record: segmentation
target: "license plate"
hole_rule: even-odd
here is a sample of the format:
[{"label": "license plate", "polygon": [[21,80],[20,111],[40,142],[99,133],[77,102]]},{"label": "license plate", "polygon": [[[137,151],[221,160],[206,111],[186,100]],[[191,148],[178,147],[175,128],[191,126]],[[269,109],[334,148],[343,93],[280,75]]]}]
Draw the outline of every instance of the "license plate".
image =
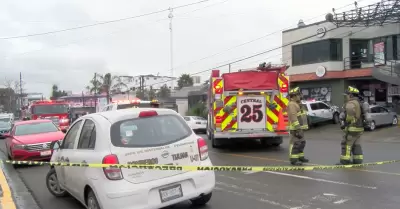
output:
[{"label": "license plate", "polygon": [[44,151],[40,152],[40,156],[50,156],[52,154],[51,150],[47,150],[49,151]]},{"label": "license plate", "polygon": [[159,190],[161,201],[164,202],[179,198],[183,196],[183,194],[182,190],[181,185],[175,185],[173,186],[172,186],[165,188]]}]

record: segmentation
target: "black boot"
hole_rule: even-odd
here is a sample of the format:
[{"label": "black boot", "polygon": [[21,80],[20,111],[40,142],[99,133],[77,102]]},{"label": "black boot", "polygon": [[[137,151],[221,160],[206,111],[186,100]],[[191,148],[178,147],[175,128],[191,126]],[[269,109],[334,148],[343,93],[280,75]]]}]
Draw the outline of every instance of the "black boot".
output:
[{"label": "black boot", "polygon": [[304,157],[300,157],[302,158],[299,158],[299,162],[300,161],[303,163],[308,163],[309,161],[310,160]]},{"label": "black boot", "polygon": [[292,160],[290,161],[291,165],[296,166],[300,166],[304,164],[300,161],[296,160]]},{"label": "black boot", "polygon": [[350,160],[340,160],[340,162],[335,165],[347,165],[351,164]]}]

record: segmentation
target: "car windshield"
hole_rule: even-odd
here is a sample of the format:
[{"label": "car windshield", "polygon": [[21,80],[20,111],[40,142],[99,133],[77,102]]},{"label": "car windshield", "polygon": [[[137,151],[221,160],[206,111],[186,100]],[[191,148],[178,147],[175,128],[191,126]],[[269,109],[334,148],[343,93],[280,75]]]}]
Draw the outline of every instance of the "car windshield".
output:
[{"label": "car windshield", "polygon": [[15,134],[13,135],[18,136],[27,135],[44,133],[55,132],[59,131],[57,127],[51,122],[34,122],[36,123],[32,123],[17,125],[15,129]]},{"label": "car windshield", "polygon": [[8,122],[0,121],[0,128],[10,128],[11,126],[12,125]]},{"label": "car windshield", "polygon": [[162,115],[158,116],[145,118],[138,118],[120,121],[116,123],[111,126],[111,140],[113,145],[119,147],[145,147],[160,146],[176,142],[189,136],[192,132],[190,128],[182,118],[175,115]]},{"label": "car windshield", "polygon": [[51,105],[37,105],[32,107],[32,113],[35,114],[57,114],[68,113],[68,105],[64,104],[53,104]]},{"label": "car windshield", "polygon": [[132,103],[128,104],[118,104],[117,109],[121,109],[136,108],[158,108],[159,106],[160,105],[156,103],[156,104],[145,103],[143,104]]},{"label": "car windshield", "polygon": [[10,122],[11,118],[0,118],[0,122]]}]

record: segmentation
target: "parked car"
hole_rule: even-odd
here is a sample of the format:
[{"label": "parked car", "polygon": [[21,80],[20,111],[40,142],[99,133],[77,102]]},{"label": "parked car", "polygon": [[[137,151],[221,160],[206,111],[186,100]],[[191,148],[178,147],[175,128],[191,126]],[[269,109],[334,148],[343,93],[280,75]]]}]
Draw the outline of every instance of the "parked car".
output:
[{"label": "parked car", "polygon": [[11,125],[13,125],[9,122],[5,122],[0,120],[0,139],[4,139],[7,138],[3,135],[6,134],[6,135],[10,132],[11,128]]},{"label": "parked car", "polygon": [[325,122],[330,121],[335,124],[339,123],[340,122],[339,117],[340,111],[338,107],[327,103],[322,101],[309,100],[307,101],[302,101],[302,108],[306,110],[307,111],[308,121],[310,127],[316,124]]},{"label": "parked car", "polygon": [[369,113],[367,113],[367,118],[366,116],[367,124],[365,128],[366,128],[372,131],[376,129],[376,127],[382,126],[385,125],[397,125],[398,123],[398,118],[396,112],[390,110],[382,106],[376,105],[370,105],[370,108]]},{"label": "parked car", "polygon": [[[64,162],[116,164],[150,164],[212,166],[211,161],[208,156],[208,148],[205,140],[195,134],[176,111],[168,109],[154,108],[135,108],[101,112],[83,116],[77,119],[68,131],[62,143],[56,142],[52,144],[54,152],[50,162]],[[77,167],[62,167],[56,166],[50,168],[46,178],[47,187],[54,196],[61,197],[70,194],[78,200],[88,208],[95,209],[133,208],[137,209],[152,208],[161,208],[188,200],[194,205],[205,205],[211,198],[215,183],[215,171],[201,171],[191,172],[176,170],[161,170]]]},{"label": "parked car", "polygon": [[184,118],[186,122],[193,131],[197,133],[206,133],[207,125],[207,120],[204,118],[197,116],[184,116]]},{"label": "parked car", "polygon": [[49,160],[52,154],[52,150],[50,147],[51,142],[63,140],[64,134],[51,120],[30,120],[28,121],[21,121],[15,122],[10,132],[3,134],[6,138],[5,140],[6,150],[9,159],[14,160]]}]

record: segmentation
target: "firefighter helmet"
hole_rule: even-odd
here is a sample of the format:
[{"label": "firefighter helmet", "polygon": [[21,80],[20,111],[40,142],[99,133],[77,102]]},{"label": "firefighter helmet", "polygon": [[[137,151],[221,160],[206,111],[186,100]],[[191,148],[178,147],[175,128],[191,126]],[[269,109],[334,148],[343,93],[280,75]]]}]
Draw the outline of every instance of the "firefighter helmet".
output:
[{"label": "firefighter helmet", "polygon": [[344,94],[349,95],[347,94],[359,95],[360,92],[359,91],[357,88],[350,86],[349,85]]},{"label": "firefighter helmet", "polygon": [[300,89],[299,87],[296,87],[292,89],[289,91],[289,94],[290,96],[299,95],[301,94]]}]

